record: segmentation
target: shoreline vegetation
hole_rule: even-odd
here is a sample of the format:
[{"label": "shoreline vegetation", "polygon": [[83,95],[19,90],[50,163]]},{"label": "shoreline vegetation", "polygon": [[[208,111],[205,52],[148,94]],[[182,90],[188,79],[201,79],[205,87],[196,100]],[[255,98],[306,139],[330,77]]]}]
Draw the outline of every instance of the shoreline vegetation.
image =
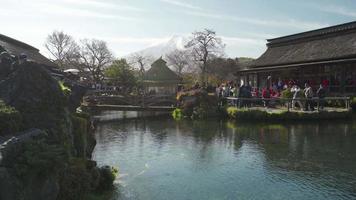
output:
[{"label": "shoreline vegetation", "polygon": [[250,108],[239,108],[236,106],[229,106],[227,102],[217,98],[217,97],[202,90],[193,90],[188,92],[184,92],[177,95],[178,105],[176,109],[170,114],[174,119],[179,120],[184,118],[193,120],[198,119],[204,119],[212,117],[217,117],[225,119],[239,120],[266,121],[281,121],[296,120],[300,121],[315,120],[345,119],[351,118],[356,106],[356,98],[352,98],[350,107],[353,109],[340,109],[336,108],[331,110],[323,110],[310,112],[308,111],[301,111],[289,110],[286,108],[266,108],[262,107]]}]

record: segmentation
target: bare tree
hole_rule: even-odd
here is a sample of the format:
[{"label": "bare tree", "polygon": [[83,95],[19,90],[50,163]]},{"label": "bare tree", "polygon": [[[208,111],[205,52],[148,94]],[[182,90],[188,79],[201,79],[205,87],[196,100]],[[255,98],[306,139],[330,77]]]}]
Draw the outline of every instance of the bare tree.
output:
[{"label": "bare tree", "polygon": [[207,85],[207,81],[206,76],[208,64],[208,60],[215,57],[220,57],[224,54],[224,50],[225,46],[222,42],[221,38],[217,37],[215,32],[213,30],[205,29],[206,30],[193,32],[190,41],[186,44],[186,48],[190,48],[193,59],[197,62],[199,67],[201,71],[201,81],[204,87],[205,86]]},{"label": "bare tree", "polygon": [[84,70],[86,69],[90,72],[92,80],[96,83],[100,83],[103,79],[104,77],[103,72],[104,68],[108,66],[112,61],[113,60],[113,56],[109,49],[108,48],[106,42],[99,40],[94,39],[90,40],[85,39],[81,41],[80,54],[80,61],[82,69],[80,70]]},{"label": "bare tree", "polygon": [[47,36],[46,42],[45,45],[46,48],[51,54],[54,58],[53,60],[63,69],[69,66],[73,60],[74,59],[79,56],[78,55],[78,46],[73,37],[67,34],[62,31],[54,31],[54,32]]},{"label": "bare tree", "polygon": [[166,56],[168,63],[174,67],[179,76],[181,76],[183,71],[190,63],[190,58],[187,51],[185,50],[180,50],[176,49],[168,54]]},{"label": "bare tree", "polygon": [[145,55],[138,53],[136,53],[129,57],[129,64],[132,65],[137,66],[139,68],[140,76],[144,77],[143,76],[143,75],[145,72],[145,68],[150,65],[153,60],[153,58],[149,56],[145,56]]}]

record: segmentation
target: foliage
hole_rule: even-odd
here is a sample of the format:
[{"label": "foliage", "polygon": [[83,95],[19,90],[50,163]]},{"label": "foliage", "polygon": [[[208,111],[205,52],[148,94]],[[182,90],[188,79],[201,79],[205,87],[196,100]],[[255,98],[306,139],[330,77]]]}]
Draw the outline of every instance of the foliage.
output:
[{"label": "foliage", "polygon": [[181,109],[177,108],[172,112],[172,116],[175,120],[179,120],[183,118],[183,114]]},{"label": "foliage", "polygon": [[105,70],[105,76],[109,78],[109,82],[117,86],[122,86],[125,90],[126,91],[131,91],[133,87],[135,87],[137,83],[137,79],[136,79],[134,70],[133,69],[127,62],[124,58],[119,60],[115,60],[110,67]]},{"label": "foliage", "polygon": [[15,133],[19,131],[22,125],[22,119],[21,115],[16,109],[12,107],[6,106],[2,100],[0,100],[0,136],[6,134],[11,134]]},{"label": "foliage", "polygon": [[63,81],[59,81],[59,85],[61,90],[66,97],[69,97],[71,93],[71,89],[67,86],[65,85]]},{"label": "foliage", "polygon": [[49,144],[43,139],[37,139],[32,141],[21,144],[21,146],[16,148],[16,155],[12,155],[13,160],[9,160],[6,162],[10,162],[14,164],[14,168],[18,176],[23,178],[29,175],[44,175],[55,174],[59,169],[63,168],[64,165],[68,157],[67,151],[61,146],[53,144]]},{"label": "foliage", "polygon": [[207,72],[211,79],[213,77],[221,82],[226,80],[230,74],[233,74],[240,66],[237,58],[235,59],[227,58],[221,58],[217,57],[219,58],[214,58],[210,60],[208,60],[207,67]]},{"label": "foliage", "polygon": [[284,98],[289,98],[287,99],[293,98],[293,94],[289,88],[286,89],[281,92],[281,97]]},{"label": "foliage", "polygon": [[178,99],[181,111],[183,116],[186,117],[194,119],[203,119],[209,117],[214,116],[218,114],[218,101],[216,97],[208,95],[205,91],[201,90],[191,90],[193,91],[189,91],[180,93]]},{"label": "foliage", "polygon": [[230,119],[247,120],[270,121],[274,121],[297,120],[309,120],[332,119],[338,119],[349,118],[351,113],[349,112],[315,112],[311,113],[297,112],[289,112],[285,110],[283,110],[279,112],[268,112],[264,110],[255,110],[243,109],[232,107],[228,107],[226,110],[227,115]]},{"label": "foliage", "polygon": [[228,107],[226,111],[227,111],[227,115],[231,118],[233,119],[236,118],[237,112],[238,112],[238,108],[236,107]]}]

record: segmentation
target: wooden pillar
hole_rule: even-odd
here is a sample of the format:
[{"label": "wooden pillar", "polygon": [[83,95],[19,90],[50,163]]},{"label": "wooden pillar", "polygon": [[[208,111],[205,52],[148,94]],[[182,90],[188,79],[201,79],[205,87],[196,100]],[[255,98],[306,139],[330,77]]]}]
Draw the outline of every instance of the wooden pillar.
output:
[{"label": "wooden pillar", "polygon": [[338,67],[341,67],[341,72],[340,83],[341,89],[340,87],[341,91],[339,91],[343,94],[345,94],[346,78],[346,72],[347,74],[346,67],[348,65],[342,65]]}]

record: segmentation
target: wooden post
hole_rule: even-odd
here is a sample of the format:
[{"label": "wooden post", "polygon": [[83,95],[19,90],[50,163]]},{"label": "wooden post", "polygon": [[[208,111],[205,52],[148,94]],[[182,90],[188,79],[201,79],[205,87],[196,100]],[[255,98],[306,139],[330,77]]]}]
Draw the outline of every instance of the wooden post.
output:
[{"label": "wooden post", "polygon": [[288,99],[287,103],[287,107],[289,113],[290,111],[290,99]]}]

